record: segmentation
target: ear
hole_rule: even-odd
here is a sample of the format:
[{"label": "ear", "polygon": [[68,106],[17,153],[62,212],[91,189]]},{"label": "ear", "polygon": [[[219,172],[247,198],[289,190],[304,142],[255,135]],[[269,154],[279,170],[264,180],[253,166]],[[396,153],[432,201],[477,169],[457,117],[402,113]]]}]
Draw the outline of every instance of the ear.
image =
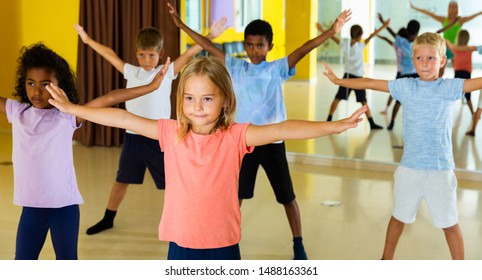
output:
[{"label": "ear", "polygon": [[159,57],[160,59],[164,56],[165,52],[165,51],[163,48],[159,53]]},{"label": "ear", "polygon": [[446,67],[445,66],[447,62],[447,58],[446,55],[444,55],[441,60],[440,68]]},{"label": "ear", "polygon": [[268,51],[271,51],[274,45],[273,43],[268,46]]}]

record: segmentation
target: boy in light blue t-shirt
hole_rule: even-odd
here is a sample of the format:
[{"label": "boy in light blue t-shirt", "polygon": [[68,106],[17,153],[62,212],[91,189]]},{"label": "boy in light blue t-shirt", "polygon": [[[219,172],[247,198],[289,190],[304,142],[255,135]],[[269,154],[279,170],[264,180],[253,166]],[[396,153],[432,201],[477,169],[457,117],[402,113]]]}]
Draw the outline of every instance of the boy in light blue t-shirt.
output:
[{"label": "boy in light blue t-shirt", "polygon": [[452,143],[453,107],[455,101],[464,97],[464,92],[474,91],[482,88],[482,78],[469,79],[465,80],[456,78],[452,79],[439,78],[439,71],[445,64],[447,60],[445,53],[446,48],[444,39],[436,33],[424,33],[415,39],[412,49],[412,60],[419,78],[405,78],[389,81],[366,78],[356,79],[338,79],[328,65],[325,75],[335,84],[358,89],[362,88],[388,92],[404,106],[403,123],[402,129],[404,144],[404,149],[401,162],[394,175],[394,205],[391,219],[388,225],[384,250],[382,259],[392,259],[399,239],[406,223],[413,223],[421,201],[425,199],[432,218],[433,224],[444,231],[452,259],[464,259],[464,247],[462,234],[458,222],[456,199],[457,181],[453,170],[455,166],[452,151]]},{"label": "boy in light blue t-shirt", "polygon": [[[253,20],[246,28],[244,34],[244,47],[250,61],[234,58],[220,50],[209,40],[192,30],[181,21],[175,9],[170,6],[170,12],[176,25],[184,31],[208,52],[212,55],[224,60],[232,78],[237,102],[235,119],[237,123],[251,123],[257,125],[263,125],[282,122],[287,119],[282,87],[284,82],[295,74],[295,66],[302,58],[312,50],[340,31],[344,24],[350,19],[351,11],[347,9],[339,15],[329,30],[305,43],[286,57],[270,62],[266,62],[266,56],[273,47],[273,33],[270,24],[262,20]],[[239,179],[239,194],[240,206],[243,199],[252,198],[259,164],[264,168],[275,193],[277,201],[284,206],[285,210],[293,236],[294,259],[308,259],[302,241],[300,212],[295,197],[285,152],[284,141],[256,147],[253,153],[243,158]]]}]

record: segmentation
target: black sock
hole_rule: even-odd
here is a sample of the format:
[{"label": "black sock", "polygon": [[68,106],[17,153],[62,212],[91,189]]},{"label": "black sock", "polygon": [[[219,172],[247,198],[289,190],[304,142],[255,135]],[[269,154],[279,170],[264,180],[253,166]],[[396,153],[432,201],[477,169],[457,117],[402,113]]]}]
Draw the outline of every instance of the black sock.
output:
[{"label": "black sock", "polygon": [[328,121],[332,121],[332,115],[328,115],[327,120]]},{"label": "black sock", "polygon": [[370,122],[370,128],[373,129],[381,129],[384,128],[380,126],[376,124],[375,124],[371,116],[369,119],[368,117],[369,124]]},{"label": "black sock", "polygon": [[295,260],[307,260],[307,255],[304,248],[302,240],[302,237],[294,237],[293,240],[294,259]]},{"label": "black sock", "polygon": [[93,226],[87,229],[86,233],[89,235],[92,235],[113,227],[113,222],[117,211],[113,211],[108,209],[106,209],[103,219]]}]

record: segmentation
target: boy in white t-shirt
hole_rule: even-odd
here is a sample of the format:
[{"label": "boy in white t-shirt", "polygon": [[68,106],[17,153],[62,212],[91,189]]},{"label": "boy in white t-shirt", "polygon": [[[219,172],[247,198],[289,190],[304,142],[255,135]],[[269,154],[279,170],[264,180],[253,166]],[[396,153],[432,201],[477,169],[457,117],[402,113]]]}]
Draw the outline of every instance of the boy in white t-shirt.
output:
[{"label": "boy in white t-shirt", "polygon": [[[92,235],[113,227],[114,218],[130,184],[142,184],[147,167],[158,189],[165,189],[164,154],[160,149],[159,142],[127,130],[125,134],[125,139],[122,147],[116,179],[112,187],[104,216],[98,223],[87,229],[87,234]],[[163,36],[158,29],[151,27],[141,29],[136,36],[136,57],[140,66],[135,66],[125,62],[110,48],[97,42],[88,36],[81,25],[76,24],[75,29],[84,43],[88,45],[109,62],[122,74],[127,81],[127,88],[148,84],[156,75],[162,69],[163,65],[159,65],[160,60],[164,54],[163,44],[164,40]],[[170,99],[172,82],[187,62],[202,49],[199,45],[194,45],[170,64],[160,87],[156,90],[148,94],[126,102],[126,110],[136,115],[151,119],[169,119],[171,115],[171,104]],[[208,39],[214,39],[225,31],[227,19],[223,18],[218,22],[213,22]]]},{"label": "boy in white t-shirt", "polygon": [[[363,51],[368,42],[381,31],[389,25],[389,20],[387,20],[381,27],[377,29],[366,39],[362,42],[363,28],[359,25],[353,25],[350,30],[350,35],[351,39],[349,45],[345,42],[340,42],[339,38],[333,37],[331,38],[343,49],[346,59],[346,68],[343,78],[359,78],[364,76],[364,70]],[[352,89],[340,86],[334,100],[331,104],[327,121],[331,121],[333,114],[341,100],[347,100],[348,97],[352,90]],[[363,105],[367,105],[366,92],[363,88],[363,90],[354,90],[356,95],[357,102],[359,102]],[[373,120],[369,108],[366,113],[371,129],[382,129],[382,127],[376,124]]]}]

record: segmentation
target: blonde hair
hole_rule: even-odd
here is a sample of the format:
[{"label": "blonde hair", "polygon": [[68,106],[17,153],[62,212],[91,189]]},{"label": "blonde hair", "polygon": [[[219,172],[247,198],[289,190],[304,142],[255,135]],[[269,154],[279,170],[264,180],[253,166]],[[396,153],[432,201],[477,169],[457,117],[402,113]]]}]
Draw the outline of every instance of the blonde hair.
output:
[{"label": "blonde hair", "polygon": [[441,58],[445,56],[446,54],[446,46],[445,41],[442,37],[442,36],[436,33],[428,32],[427,32],[417,37],[413,43],[412,50],[412,54],[418,47],[423,46],[430,46],[436,48]]},{"label": "blonde hair", "polygon": [[178,140],[182,141],[188,132],[193,128],[183,110],[183,104],[184,88],[187,82],[190,79],[197,76],[203,76],[207,78],[215,85],[216,85],[223,94],[224,102],[224,106],[213,130],[213,132],[219,129],[227,129],[234,121],[236,105],[236,101],[231,77],[224,63],[221,59],[212,56],[210,57],[195,58],[188,63],[182,73],[177,90],[177,106],[176,104],[177,119],[179,126]]}]

